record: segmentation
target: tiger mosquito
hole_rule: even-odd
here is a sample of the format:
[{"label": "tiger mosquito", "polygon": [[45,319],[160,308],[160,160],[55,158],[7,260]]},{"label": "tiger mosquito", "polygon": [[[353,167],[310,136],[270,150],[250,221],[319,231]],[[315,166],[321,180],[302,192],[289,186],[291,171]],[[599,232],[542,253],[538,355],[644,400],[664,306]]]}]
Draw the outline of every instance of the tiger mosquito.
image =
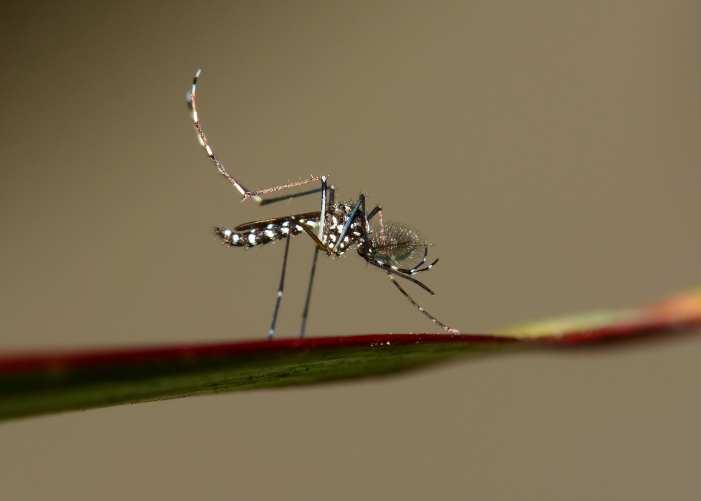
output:
[{"label": "tiger mosquito", "polygon": [[[321,176],[257,191],[249,191],[230,175],[214,154],[200,126],[195,99],[197,81],[202,70],[198,70],[186,98],[191,117],[197,132],[200,143],[221,174],[241,193],[244,201],[251,198],[261,205],[321,192],[321,206],[319,211],[310,212],[251,222],[239,225],[232,230],[220,227],[214,228],[214,232],[227,246],[251,248],[285,239],[285,248],[281,275],[274,312],[268,338],[272,340],[283,292],[290,237],[305,233],[316,243],[302,319],[300,338],[304,338],[312,288],[319,251],[333,258],[343,256],[345,252],[355,247],[359,255],[369,264],[385,271],[389,279],[405,298],[424,315],[441,328],[454,333],[458,331],[442,323],[412,299],[394,277],[402,278],[417,285],[433,296],[433,291],[413,276],[431,269],[439,259],[426,266],[429,243],[423,240],[418,232],[398,223],[383,221],[382,205],[377,205],[368,213],[366,209],[366,194],[360,194],[359,199],[340,203],[335,200],[335,186],[327,184],[327,176]],[[321,182],[321,187],[290,195],[264,199],[264,195],[317,182]],[[422,252],[422,259],[416,264],[410,267],[409,262],[415,261]]]}]

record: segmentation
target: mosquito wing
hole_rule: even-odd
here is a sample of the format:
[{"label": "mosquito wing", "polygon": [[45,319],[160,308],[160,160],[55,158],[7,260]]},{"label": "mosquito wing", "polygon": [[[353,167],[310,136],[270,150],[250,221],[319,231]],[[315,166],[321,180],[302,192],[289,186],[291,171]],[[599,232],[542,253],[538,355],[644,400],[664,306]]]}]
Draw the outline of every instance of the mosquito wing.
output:
[{"label": "mosquito wing", "polygon": [[319,210],[315,212],[311,212],[275,218],[264,220],[250,222],[242,224],[233,229],[238,232],[255,229],[264,228],[271,224],[277,226],[285,222],[295,219],[302,222],[309,221],[314,221],[319,222],[321,214]]}]

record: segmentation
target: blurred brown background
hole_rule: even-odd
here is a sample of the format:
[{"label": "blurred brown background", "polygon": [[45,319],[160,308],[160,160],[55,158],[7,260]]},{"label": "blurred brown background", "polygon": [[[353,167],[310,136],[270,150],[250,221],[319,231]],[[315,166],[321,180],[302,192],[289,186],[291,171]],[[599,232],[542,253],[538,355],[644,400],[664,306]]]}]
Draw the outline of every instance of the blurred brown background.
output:
[{"label": "blurred brown background", "polygon": [[[465,332],[483,332],[516,322],[650,301],[701,283],[701,197],[701,4],[697,2],[606,2],[372,2],[68,3],[24,3],[4,8],[0,26],[4,104],[0,138],[0,349],[149,344],[264,338],[269,325],[283,252],[280,244],[248,251],[224,248],[211,236],[210,227],[316,209],[316,199],[262,207],[246,202],[217,173],[197,143],[183,99],[196,69],[203,68],[197,99],[204,129],[221,161],[251,189],[327,173],[345,200],[364,192],[386,208],[385,216],[421,229],[442,261],[424,279],[437,296],[408,289],[428,311]],[[460,362],[394,378],[306,388],[217,395],[64,414],[0,425],[1,499],[697,499],[701,489],[701,338],[689,336],[622,349],[512,355]],[[437,332],[380,274],[351,254],[341,260],[320,259],[308,331],[309,336],[395,332]],[[287,285],[278,337],[296,337],[313,250],[311,242],[301,236],[292,241]]]}]

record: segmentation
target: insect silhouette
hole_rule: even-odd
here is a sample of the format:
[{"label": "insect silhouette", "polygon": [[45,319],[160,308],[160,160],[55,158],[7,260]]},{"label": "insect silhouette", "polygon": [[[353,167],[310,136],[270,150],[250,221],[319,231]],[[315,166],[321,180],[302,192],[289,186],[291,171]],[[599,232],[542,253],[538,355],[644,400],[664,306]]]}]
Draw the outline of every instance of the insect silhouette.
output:
[{"label": "insect silhouette", "polygon": [[[366,195],[361,194],[357,200],[339,202],[335,200],[335,187],[327,185],[326,175],[257,191],[249,191],[233,178],[215,156],[199,124],[195,98],[197,81],[201,70],[197,70],[192,86],[186,97],[191,116],[201,144],[219,171],[243,196],[243,200],[252,199],[261,205],[317,193],[321,194],[321,210],[240,224],[232,230],[218,227],[214,231],[227,246],[251,248],[285,239],[285,247],[281,276],[269,336],[270,340],[274,335],[277,317],[283,292],[290,237],[305,233],[316,243],[302,321],[300,337],[304,338],[317,259],[319,251],[331,257],[339,257],[352,248],[369,264],[385,271],[389,279],[414,307],[438,326],[450,332],[458,332],[439,321],[411,298],[394,277],[414,283],[432,295],[433,291],[413,276],[430,270],[439,259],[426,266],[429,245],[418,232],[404,225],[383,220],[382,206],[377,205],[368,213],[366,209]],[[321,187],[296,194],[264,199],[264,195],[312,183],[321,182]]]}]

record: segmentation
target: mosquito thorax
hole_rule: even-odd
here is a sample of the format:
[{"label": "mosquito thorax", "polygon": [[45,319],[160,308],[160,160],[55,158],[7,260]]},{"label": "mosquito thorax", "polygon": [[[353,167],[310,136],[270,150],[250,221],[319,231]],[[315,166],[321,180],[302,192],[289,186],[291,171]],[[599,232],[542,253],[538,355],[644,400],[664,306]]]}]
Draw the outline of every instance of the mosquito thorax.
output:
[{"label": "mosquito thorax", "polygon": [[350,202],[339,202],[335,203],[328,208],[325,219],[324,234],[323,232],[322,242],[329,253],[341,256],[354,244],[358,245],[362,244],[363,234],[363,216],[357,212],[340,244],[339,239],[343,233],[344,229],[350,218],[356,205],[357,201]]}]

